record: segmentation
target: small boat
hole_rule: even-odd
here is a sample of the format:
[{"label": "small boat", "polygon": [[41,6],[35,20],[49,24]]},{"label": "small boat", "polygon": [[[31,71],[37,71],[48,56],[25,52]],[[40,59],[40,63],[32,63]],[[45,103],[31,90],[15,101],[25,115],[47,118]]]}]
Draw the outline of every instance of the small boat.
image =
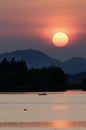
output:
[{"label": "small boat", "polygon": [[47,95],[47,93],[43,92],[44,93],[40,93],[37,95]]}]

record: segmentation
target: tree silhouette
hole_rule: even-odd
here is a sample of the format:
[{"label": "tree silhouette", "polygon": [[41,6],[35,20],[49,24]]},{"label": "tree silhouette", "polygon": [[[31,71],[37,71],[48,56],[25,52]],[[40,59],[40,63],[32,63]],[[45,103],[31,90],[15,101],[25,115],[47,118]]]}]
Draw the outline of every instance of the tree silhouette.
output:
[{"label": "tree silhouette", "polygon": [[6,58],[2,60],[0,64],[0,90],[3,91],[34,91],[51,90],[55,90],[62,89],[63,91],[62,84],[64,87],[67,82],[68,77],[67,76],[61,68],[54,66],[42,68],[36,68],[28,69],[25,61],[24,60],[16,61],[15,58],[12,58],[9,62]]},{"label": "tree silhouette", "polygon": [[9,71],[9,63],[7,59],[5,57],[0,64],[0,72],[3,73],[1,72],[6,73]]}]

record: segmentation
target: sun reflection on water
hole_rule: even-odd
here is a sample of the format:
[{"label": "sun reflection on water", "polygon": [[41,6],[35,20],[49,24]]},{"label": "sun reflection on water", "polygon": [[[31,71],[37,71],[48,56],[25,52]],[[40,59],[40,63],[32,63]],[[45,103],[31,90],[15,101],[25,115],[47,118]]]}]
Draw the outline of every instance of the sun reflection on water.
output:
[{"label": "sun reflection on water", "polygon": [[8,128],[6,127],[11,128],[15,128],[13,127],[20,128],[70,128],[79,127],[77,128],[81,127],[82,129],[82,127],[85,128],[86,128],[86,121],[49,121],[51,122],[47,121],[49,122],[43,121],[45,122],[35,121],[36,122],[31,121],[29,122],[0,122],[0,127],[3,128]]},{"label": "sun reflection on water", "polygon": [[86,127],[86,121],[56,121],[52,122],[52,127],[57,128],[66,128],[79,127]]},{"label": "sun reflection on water", "polygon": [[70,125],[68,121],[56,121],[52,122],[52,127],[57,128],[66,128],[70,127]]},{"label": "sun reflection on water", "polygon": [[52,109],[55,110],[67,110],[68,108],[68,106],[66,105],[56,105],[52,106]]}]

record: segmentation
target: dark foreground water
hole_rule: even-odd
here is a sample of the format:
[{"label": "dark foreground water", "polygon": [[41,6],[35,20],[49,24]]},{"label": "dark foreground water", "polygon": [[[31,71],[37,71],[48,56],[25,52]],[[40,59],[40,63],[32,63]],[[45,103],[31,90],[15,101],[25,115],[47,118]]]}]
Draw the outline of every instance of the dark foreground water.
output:
[{"label": "dark foreground water", "polygon": [[66,91],[68,92],[53,93],[49,93],[46,95],[38,95],[38,93],[32,94],[27,93],[21,94],[0,94],[0,130],[29,130],[53,130],[86,130],[86,92],[82,92],[80,91],[76,92],[72,91]]}]

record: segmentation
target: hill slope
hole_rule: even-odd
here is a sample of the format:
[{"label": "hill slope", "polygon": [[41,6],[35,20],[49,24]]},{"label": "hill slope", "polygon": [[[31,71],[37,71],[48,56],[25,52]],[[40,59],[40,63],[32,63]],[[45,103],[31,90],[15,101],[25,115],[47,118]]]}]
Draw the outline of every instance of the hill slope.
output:
[{"label": "hill slope", "polygon": [[62,63],[58,60],[52,58],[48,56],[42,52],[37,50],[27,49],[29,50],[20,50],[6,53],[0,54],[0,60],[1,62],[4,58],[8,58],[6,59],[11,60],[13,56],[16,60],[21,60],[21,59],[25,60],[29,68],[36,67],[34,68],[47,67],[53,65],[55,65],[60,66],[61,64]]},{"label": "hill slope", "polygon": [[74,57],[64,62],[62,66],[63,70],[67,73],[75,74],[76,73],[85,72],[86,70],[86,59],[78,57]]},{"label": "hill slope", "polygon": [[19,50],[11,52],[0,54],[0,60],[1,62],[4,58],[8,58],[6,59],[11,60],[12,56],[13,57],[17,60],[22,60],[22,59],[26,61],[28,68],[33,68],[31,67],[37,68],[46,67],[54,65],[61,67],[64,71],[66,73],[70,74],[74,74],[82,72],[86,72],[86,59],[77,57],[75,57],[65,61],[66,62],[62,62],[56,59],[50,57],[44,53],[40,51],[36,50],[29,49],[27,50]]}]

